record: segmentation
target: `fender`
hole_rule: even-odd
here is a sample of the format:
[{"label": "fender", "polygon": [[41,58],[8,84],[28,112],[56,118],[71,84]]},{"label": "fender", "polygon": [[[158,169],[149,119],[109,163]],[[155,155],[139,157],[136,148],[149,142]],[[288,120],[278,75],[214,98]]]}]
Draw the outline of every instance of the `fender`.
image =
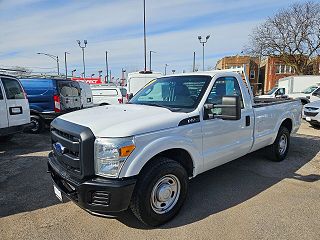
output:
[{"label": "fender", "polygon": [[277,123],[274,130],[275,133],[272,139],[272,142],[274,142],[276,138],[279,131],[280,127],[282,124],[286,119],[290,119],[292,123],[292,131],[294,130],[294,126],[296,125],[294,118],[294,116],[293,112],[286,112],[282,114]]},{"label": "fender", "polygon": [[145,165],[151,159],[158,154],[164,151],[176,148],[179,148],[187,151],[190,155],[193,162],[194,169],[193,170],[193,176],[195,176],[201,172],[203,167],[203,158],[199,151],[195,148],[194,144],[190,138],[183,137],[179,136],[165,136],[167,137],[158,138],[151,142],[145,146],[137,140],[137,149],[143,149],[137,153],[133,152],[130,156],[126,161],[120,173],[119,177],[128,177],[138,175],[141,170]]}]

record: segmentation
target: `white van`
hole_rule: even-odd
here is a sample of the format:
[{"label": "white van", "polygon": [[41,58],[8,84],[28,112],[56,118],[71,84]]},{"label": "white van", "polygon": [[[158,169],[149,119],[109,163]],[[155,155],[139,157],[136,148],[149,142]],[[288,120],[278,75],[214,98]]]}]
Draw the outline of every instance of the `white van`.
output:
[{"label": "white van", "polygon": [[1,74],[0,77],[0,140],[10,138],[14,133],[21,132],[30,125],[30,113],[29,104],[22,86],[20,82],[17,78],[10,76]]},{"label": "white van", "polygon": [[85,82],[80,81],[78,82],[80,87],[81,93],[81,108],[87,108],[92,107],[94,106],[93,101],[92,91],[89,84]]},{"label": "white van", "polygon": [[90,86],[92,91],[93,101],[94,105],[98,106],[107,105],[121,104],[123,103],[123,99],[122,94],[120,88],[112,85],[106,84],[102,84],[100,85],[92,85]]},{"label": "white van", "polygon": [[134,95],[142,88],[148,83],[152,80],[162,76],[162,73],[158,72],[152,72],[149,71],[145,72],[134,72],[128,73],[127,86],[128,97],[130,94]]}]

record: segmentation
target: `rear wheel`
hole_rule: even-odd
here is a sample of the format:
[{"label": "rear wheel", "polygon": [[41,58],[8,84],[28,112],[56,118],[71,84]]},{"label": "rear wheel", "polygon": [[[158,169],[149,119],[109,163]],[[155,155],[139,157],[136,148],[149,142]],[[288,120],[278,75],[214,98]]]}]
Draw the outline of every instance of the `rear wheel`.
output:
[{"label": "rear wheel", "polygon": [[269,158],[273,161],[279,162],[284,160],[289,150],[290,140],[290,133],[288,129],[286,127],[282,126],[281,126],[279,130],[276,138],[273,144],[269,146],[266,148],[267,152]]},{"label": "rear wheel", "polygon": [[182,165],[175,161],[164,157],[160,157],[156,159],[155,163],[142,172],[141,176],[138,181],[132,198],[130,207],[135,216],[146,225],[155,226],[162,224],[168,221],[176,215],[185,201],[188,189],[188,176],[186,171]]},{"label": "rear wheel", "polygon": [[43,129],[44,127],[44,123],[40,117],[35,115],[31,115],[31,117],[30,122],[31,122],[33,126],[27,131],[34,134],[36,134],[40,133]]}]

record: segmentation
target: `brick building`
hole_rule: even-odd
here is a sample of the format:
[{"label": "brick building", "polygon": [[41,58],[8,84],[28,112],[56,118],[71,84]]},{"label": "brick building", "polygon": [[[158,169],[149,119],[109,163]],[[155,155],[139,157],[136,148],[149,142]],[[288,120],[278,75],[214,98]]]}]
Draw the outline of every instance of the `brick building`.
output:
[{"label": "brick building", "polygon": [[241,56],[237,55],[235,56],[228,56],[223,58],[219,60],[218,61],[216,65],[216,69],[223,69],[240,68],[244,66],[245,64],[246,69],[246,73],[249,78],[251,86],[253,86],[253,91],[256,92],[260,90],[262,86],[263,85],[258,82],[258,67],[259,59],[254,57],[246,56]]}]

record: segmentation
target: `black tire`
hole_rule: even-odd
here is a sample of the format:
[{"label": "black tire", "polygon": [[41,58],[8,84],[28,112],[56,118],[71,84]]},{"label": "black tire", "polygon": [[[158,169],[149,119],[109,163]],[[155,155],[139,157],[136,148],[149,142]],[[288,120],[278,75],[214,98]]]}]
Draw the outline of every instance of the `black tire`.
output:
[{"label": "black tire", "polygon": [[34,134],[38,134],[42,131],[44,127],[44,123],[42,119],[39,116],[33,115],[32,114],[30,120],[33,125],[29,130],[28,128],[28,132]]},{"label": "black tire", "polygon": [[[163,157],[158,157],[150,166],[141,173],[137,183],[132,197],[130,206],[131,210],[138,219],[145,224],[151,226],[157,226],[166,223],[178,213],[184,202],[188,191],[188,175],[184,167],[176,161]],[[173,201],[173,202],[167,210],[162,213],[158,213],[154,208],[153,201],[151,197],[153,195],[160,195],[160,186],[163,186],[163,190],[169,199],[169,201]],[[178,194],[179,190],[174,193],[174,191],[170,191],[165,190],[165,186],[171,185],[170,181],[166,184],[158,182],[169,177],[167,176],[174,177],[179,180],[177,186],[180,184],[180,194]],[[159,190],[155,191],[155,186],[159,186]],[[156,192],[159,194],[151,194]],[[172,200],[175,195],[174,202],[173,200]]]},{"label": "black tire", "polygon": [[6,136],[0,136],[0,142],[4,142],[9,141],[12,139],[13,135],[8,135]]},{"label": "black tire", "polygon": [[[282,126],[281,126],[279,130],[276,138],[273,144],[269,146],[266,148],[268,157],[271,160],[277,162],[283,161],[286,157],[288,153],[290,144],[290,133],[288,129],[286,127]],[[283,141],[286,141],[286,145],[284,150],[284,148]]]}]

